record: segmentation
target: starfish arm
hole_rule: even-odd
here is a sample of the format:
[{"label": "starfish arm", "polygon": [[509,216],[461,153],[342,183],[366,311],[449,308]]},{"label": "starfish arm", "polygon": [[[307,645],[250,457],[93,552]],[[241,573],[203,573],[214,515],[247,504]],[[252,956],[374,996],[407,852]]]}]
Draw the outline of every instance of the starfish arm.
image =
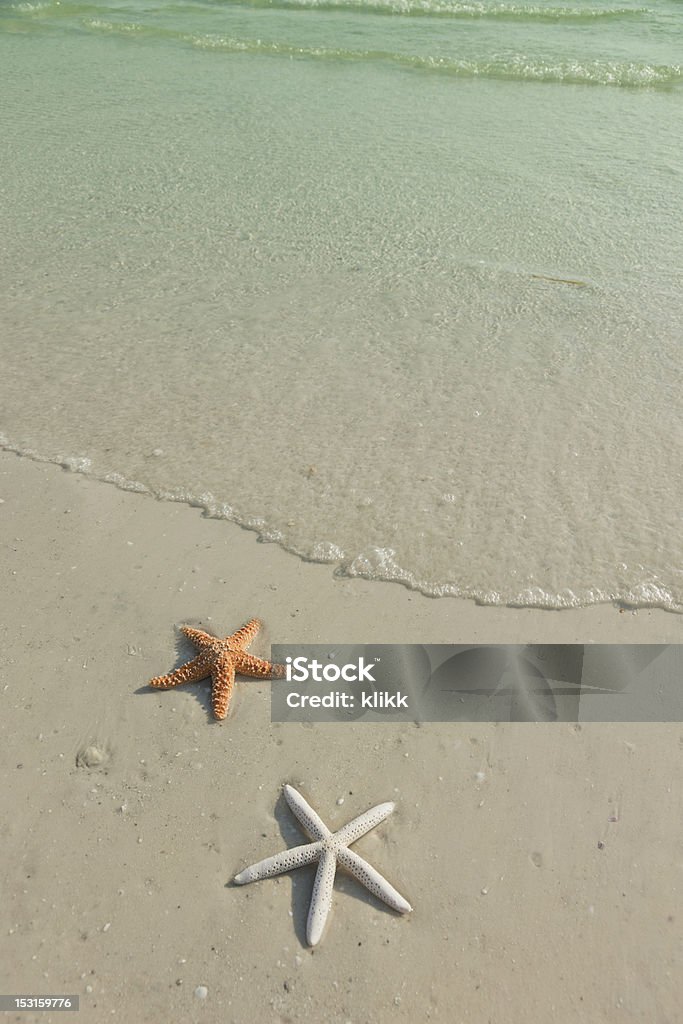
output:
[{"label": "starfish arm", "polygon": [[374,895],[381,899],[395,910],[401,913],[407,913],[413,910],[408,902],[375,868],[354,852],[345,847],[337,851],[337,858],[340,864],[369,890]]},{"label": "starfish arm", "polygon": [[166,689],[185,683],[199,680],[208,676],[211,672],[211,659],[206,654],[202,653],[186,664],[163,676],[153,678],[148,684],[153,687]]},{"label": "starfish arm", "polygon": [[335,839],[345,846],[350,845],[386,819],[393,811],[396,805],[392,802],[385,802],[368,810],[348,823],[335,834]]},{"label": "starfish arm", "polygon": [[316,874],[307,923],[307,940],[310,946],[314,946],[320,941],[331,905],[333,892],[333,886],[336,870],[336,857],[333,851],[327,849],[322,852]]},{"label": "starfish arm", "polygon": [[317,841],[330,837],[332,833],[319,816],[310,806],[301,794],[290,785],[284,785],[284,794],[288,804],[307,834]]},{"label": "starfish arm", "polygon": [[306,844],[286,850],[280,853],[264,859],[246,868],[234,877],[235,884],[243,885],[258,880],[268,878],[310,863],[319,858],[321,847],[319,843]]},{"label": "starfish arm", "polygon": [[233,654],[236,670],[239,674],[256,677],[284,678],[286,670],[285,665],[278,665],[242,652],[234,652]]},{"label": "starfish arm", "polygon": [[216,642],[217,638],[201,630],[188,626],[183,626],[180,631],[197,647],[201,650],[212,647]]},{"label": "starfish arm", "polygon": [[257,634],[262,624],[258,618],[254,618],[230,636],[227,638],[231,646],[244,649],[249,646]]},{"label": "starfish arm", "polygon": [[226,718],[231,698],[235,677],[235,670],[233,658],[228,654],[220,657],[215,661],[211,669],[212,685],[212,707],[215,718],[221,720]]}]

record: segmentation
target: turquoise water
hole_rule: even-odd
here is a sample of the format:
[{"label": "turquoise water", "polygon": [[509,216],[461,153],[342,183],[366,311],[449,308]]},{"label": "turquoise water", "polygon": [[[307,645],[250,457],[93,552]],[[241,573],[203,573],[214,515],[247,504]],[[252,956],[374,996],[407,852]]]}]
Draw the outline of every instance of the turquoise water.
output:
[{"label": "turquoise water", "polygon": [[432,595],[460,595],[491,603],[560,607],[611,600],[683,610],[681,411],[683,124],[683,8],[676,0],[642,3],[386,2],[9,3],[0,0],[3,145],[0,149],[0,354],[0,426],[4,446],[239,522],[305,558],[331,562],[338,573],[395,580]]}]

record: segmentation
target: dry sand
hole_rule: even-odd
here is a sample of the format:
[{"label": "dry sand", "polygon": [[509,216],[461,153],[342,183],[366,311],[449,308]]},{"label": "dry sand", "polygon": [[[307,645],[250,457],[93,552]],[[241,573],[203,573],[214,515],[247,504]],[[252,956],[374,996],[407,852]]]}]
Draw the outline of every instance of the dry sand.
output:
[{"label": "dry sand", "polygon": [[[656,610],[633,612],[608,606],[561,612],[483,608],[452,599],[429,600],[399,587],[333,578],[330,567],[303,563],[226,522],[207,520],[194,509],[124,492],[48,465],[0,455],[2,609],[2,920],[0,930],[0,992],[80,995],[80,1014],[5,1014],[7,1020],[102,1022],[335,1022],[439,1021],[514,1024],[542,1021],[676,1024],[683,1004],[683,844],[683,725],[270,724],[270,683],[239,680],[228,721],[211,721],[206,683],[162,693],[145,683],[191,655],[174,628],[192,622],[224,636],[255,615],[266,623],[252,650],[267,658],[270,643],[680,642],[683,617]],[[285,782],[294,783],[334,829],[375,803],[395,799],[396,812],[355,847],[409,898],[415,913],[400,918],[350,879],[337,875],[331,919],[320,947],[307,949],[304,929],[314,870],[306,869],[241,888],[229,881],[243,866],[304,840],[280,793]]]}]

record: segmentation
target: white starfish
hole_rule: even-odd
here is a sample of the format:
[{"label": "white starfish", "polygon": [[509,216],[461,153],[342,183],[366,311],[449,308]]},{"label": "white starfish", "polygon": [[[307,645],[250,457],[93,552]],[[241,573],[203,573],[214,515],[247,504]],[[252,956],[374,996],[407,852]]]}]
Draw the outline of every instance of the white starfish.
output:
[{"label": "white starfish", "polygon": [[348,848],[353,843],[385,819],[394,810],[395,804],[391,802],[382,803],[361,814],[333,834],[299,792],[290,785],[284,785],[284,794],[289,806],[313,842],[288,849],[246,868],[233,879],[239,885],[270,877],[319,860],[307,922],[307,941],[312,947],[320,941],[331,904],[337,862],[349,872],[372,893],[400,913],[409,913],[413,908],[390,883],[374,868],[362,858]]}]

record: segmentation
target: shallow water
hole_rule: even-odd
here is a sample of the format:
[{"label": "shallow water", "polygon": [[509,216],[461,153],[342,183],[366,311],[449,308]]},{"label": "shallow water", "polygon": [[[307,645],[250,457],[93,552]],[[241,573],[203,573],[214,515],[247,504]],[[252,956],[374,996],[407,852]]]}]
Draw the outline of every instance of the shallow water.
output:
[{"label": "shallow water", "polygon": [[432,595],[457,594],[488,602],[556,607],[610,600],[683,609],[680,341],[682,324],[680,216],[683,158],[683,13],[675,2],[545,4],[426,2],[130,3],[0,4],[4,145],[0,153],[2,307],[0,311],[0,425],[6,445],[235,520],[305,557],[332,562],[346,574],[398,580]]}]

